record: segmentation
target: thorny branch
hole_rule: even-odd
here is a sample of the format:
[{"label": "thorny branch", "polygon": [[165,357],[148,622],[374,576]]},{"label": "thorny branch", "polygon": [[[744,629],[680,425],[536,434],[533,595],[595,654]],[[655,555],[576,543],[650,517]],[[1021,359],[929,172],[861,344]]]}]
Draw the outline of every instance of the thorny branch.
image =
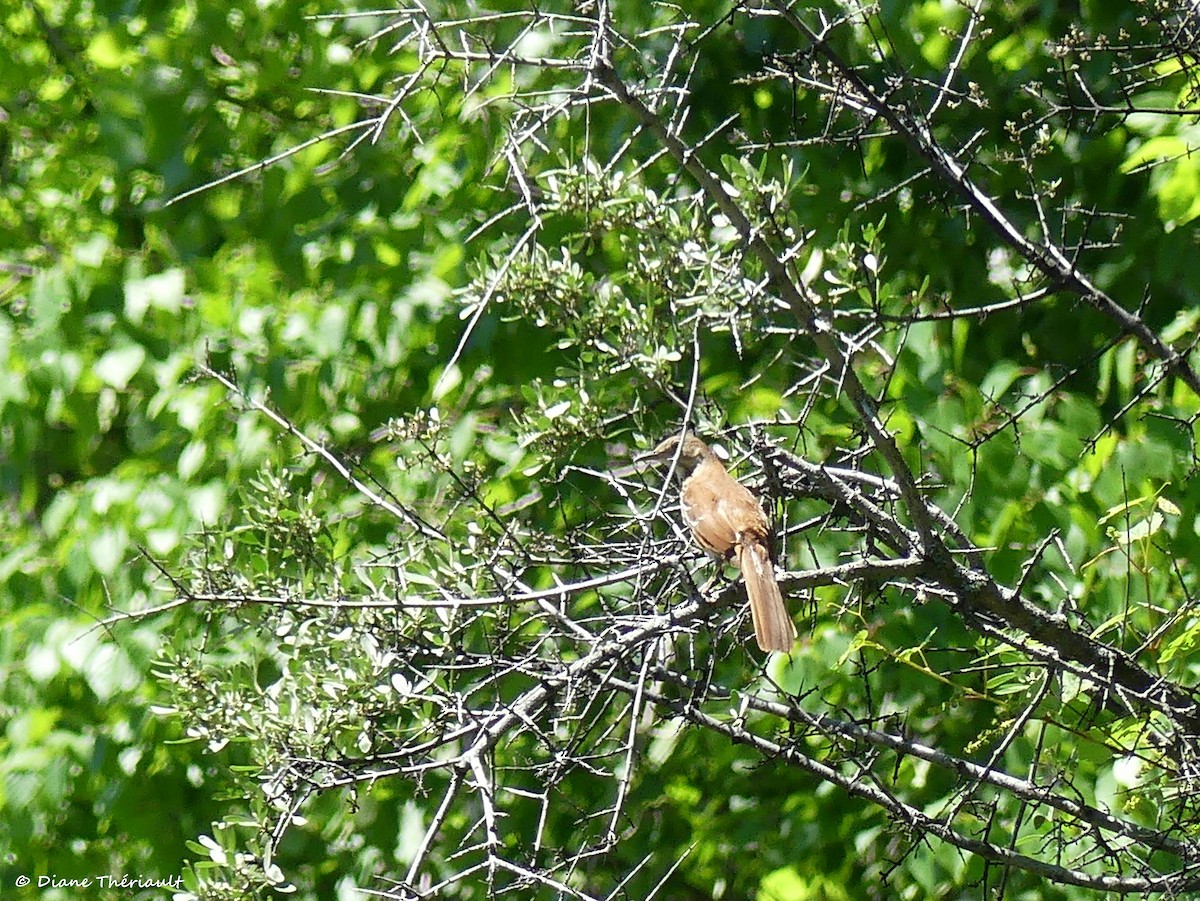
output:
[{"label": "thorny branch", "polygon": [[[803,691],[752,677],[736,647],[745,616],[737,584],[699,584],[704,569],[678,530],[664,540],[654,526],[671,510],[641,512],[635,499],[655,497],[644,481],[611,471],[596,483],[627,502],[628,516],[601,518],[593,542],[530,532],[500,516],[468,482],[455,478],[464,503],[505,527],[504,535],[434,588],[400,558],[374,563],[376,592],[332,598],[175,583],[184,599],[216,609],[262,609],[286,631],[296,608],[384,639],[377,670],[421,716],[402,728],[384,728],[356,755],[282,757],[264,782],[282,812],[273,835],[276,846],[309,795],[400,778],[415,781],[433,809],[402,881],[379,894],[416,900],[483,873],[490,891],[539,885],[568,897],[618,897],[622,885],[592,886],[582,875],[590,858],[610,852],[637,828],[637,776],[647,732],[668,724],[704,732],[753,751],[764,767],[793,767],[877,807],[914,839],[935,838],[1002,866],[1061,883],[1120,893],[1200,889],[1200,852],[1187,826],[1186,803],[1170,818],[1148,825],[1094,800],[1048,752],[1023,777],[1004,770],[1005,753],[1027,730],[1079,730],[1103,714],[1139,723],[1136,736],[1103,749],[1160,769],[1162,779],[1195,788],[1200,701],[1193,689],[1161,677],[1145,654],[1105,640],[1064,598],[1057,608],[991,576],[987,554],[934,499],[936,475],[915,470],[856,362],[874,332],[850,328],[864,314],[835,308],[797,271],[808,251],[804,238],[776,228],[746,196],[732,189],[705,151],[735,126],[736,114],[698,137],[688,137],[688,93],[703,44],[736,21],[757,20],[803,38],[801,52],[764,60],[761,76],[823,95],[830,112],[821,132],[800,143],[902,139],[916,157],[922,179],[954,195],[1042,280],[1010,300],[935,311],[875,311],[871,328],[905,327],[925,320],[988,317],[1072,293],[1116,323],[1113,342],[1130,335],[1170,373],[1200,394],[1200,380],[1188,359],[1135,312],[1097,287],[1072,249],[1054,240],[1039,196],[1040,233],[1033,237],[936,134],[937,118],[964,96],[961,70],[988,23],[983,3],[972,6],[948,68],[937,78],[898,86],[842,54],[839,30],[869,23],[869,10],[836,22],[784,0],[766,4],[741,4],[716,23],[672,22],[642,34],[624,34],[606,2],[583,5],[594,14],[525,11],[441,20],[421,6],[399,10],[380,34],[416,54],[420,64],[382,103],[387,112],[342,130],[380,133],[410,100],[441,78],[460,77],[466,95],[478,94],[503,71],[514,84],[503,156],[531,222],[477,295],[459,350],[539,239],[554,190],[539,180],[548,149],[546,131],[555,121],[615,106],[631,134],[592,175],[614,173],[645,137],[696,189],[709,218],[724,217],[741,239],[726,278],[790,320],[771,320],[812,352],[809,387],[847,397],[864,443],[844,464],[825,464],[785,450],[781,438],[755,443],[759,461],[775,475],[776,498],[810,512],[803,532],[845,537],[847,560],[790,565],[779,581],[794,598],[830,584],[844,587],[863,611],[860,647],[870,643],[872,606],[884,593],[941,606],[985,648],[977,665],[1031,670],[1036,688],[1008,703],[975,686],[968,691],[997,706],[998,734],[956,754],[911,736],[884,703],[833,714],[817,688]],[[426,545],[446,545],[446,530],[371,487],[350,465],[258,400],[242,399],[320,458],[372,507],[386,511]],[[895,775],[913,759],[936,769],[956,786],[946,816],[931,816]],[[1016,836],[1035,812],[1069,827],[1075,839],[1050,838],[1016,851]],[[1097,701],[1058,723],[1047,707],[1069,679],[1078,680]],[[573,812],[565,800],[568,783],[582,774],[601,785],[596,809]],[[1021,801],[1018,818],[970,813],[970,802],[1000,796]],[[558,35],[570,52],[530,55],[520,42],[539,30]],[[1106,105],[1080,83],[1088,113],[1128,115],[1139,107]],[[536,827],[522,835],[500,834],[528,807]],[[950,677],[913,655],[900,662],[949,685]],[[906,92],[921,85],[933,91],[924,116]],[[414,626],[412,618],[437,611],[446,617],[434,630]],[[679,862],[650,857],[641,862],[667,877]],[[1029,557],[1026,574],[1054,544],[1049,536]],[[743,147],[763,154],[785,144],[747,140]],[[533,571],[553,573],[553,588],[534,588]],[[696,407],[697,348],[686,411]],[[731,655],[744,682],[732,683],[724,665]],[[558,80],[521,81],[527,71]],[[207,371],[233,392],[235,381]]]}]

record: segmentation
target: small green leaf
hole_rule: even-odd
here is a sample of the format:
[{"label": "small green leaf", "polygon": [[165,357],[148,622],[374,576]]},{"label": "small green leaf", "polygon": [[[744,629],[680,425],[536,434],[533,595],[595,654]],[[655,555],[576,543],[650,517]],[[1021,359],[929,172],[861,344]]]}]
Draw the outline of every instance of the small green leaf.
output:
[{"label": "small green leaf", "polygon": [[109,351],[98,359],[93,370],[103,383],[119,390],[124,390],[142,365],[146,356],[145,348],[138,344],[132,344]]}]

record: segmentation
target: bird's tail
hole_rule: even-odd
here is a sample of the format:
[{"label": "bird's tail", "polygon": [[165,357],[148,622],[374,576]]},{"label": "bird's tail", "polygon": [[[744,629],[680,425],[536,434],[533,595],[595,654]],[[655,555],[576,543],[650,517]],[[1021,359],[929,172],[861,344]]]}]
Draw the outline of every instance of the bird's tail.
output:
[{"label": "bird's tail", "polygon": [[739,554],[739,563],[746,586],[758,645],[764,651],[789,651],[796,637],[796,630],[789,616],[782,596],[774,575],[773,566],[766,547],[760,543],[755,542],[742,545]]}]

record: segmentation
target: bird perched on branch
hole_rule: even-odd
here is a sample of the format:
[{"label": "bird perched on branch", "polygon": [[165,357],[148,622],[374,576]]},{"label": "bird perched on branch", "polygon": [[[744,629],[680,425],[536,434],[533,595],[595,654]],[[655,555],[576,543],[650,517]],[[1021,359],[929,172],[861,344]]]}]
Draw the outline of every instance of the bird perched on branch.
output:
[{"label": "bird perched on branch", "polygon": [[796,636],[796,630],[788,614],[775,577],[769,547],[771,539],[770,524],[760,504],[749,490],[732,478],[711,449],[690,431],[681,436],[674,434],[641,459],[670,462],[678,454],[677,473],[681,481],[681,505],[684,518],[697,544],[708,553],[722,561],[735,563],[741,571],[747,590],[758,646],[765,651],[789,651]]}]

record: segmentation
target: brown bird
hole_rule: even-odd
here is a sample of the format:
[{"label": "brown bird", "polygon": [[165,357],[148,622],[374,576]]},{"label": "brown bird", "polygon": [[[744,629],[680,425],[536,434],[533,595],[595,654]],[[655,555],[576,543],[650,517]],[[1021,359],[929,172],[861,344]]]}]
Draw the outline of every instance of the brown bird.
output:
[{"label": "brown bird", "polygon": [[769,550],[770,526],[762,507],[749,490],[732,478],[710,448],[691,432],[667,438],[642,459],[670,462],[679,451],[677,471],[681,481],[681,504],[684,517],[697,544],[711,555],[725,562],[734,562],[741,570],[746,585],[758,646],[765,651],[789,651],[796,636],[796,630],[788,614],[775,577]]}]

